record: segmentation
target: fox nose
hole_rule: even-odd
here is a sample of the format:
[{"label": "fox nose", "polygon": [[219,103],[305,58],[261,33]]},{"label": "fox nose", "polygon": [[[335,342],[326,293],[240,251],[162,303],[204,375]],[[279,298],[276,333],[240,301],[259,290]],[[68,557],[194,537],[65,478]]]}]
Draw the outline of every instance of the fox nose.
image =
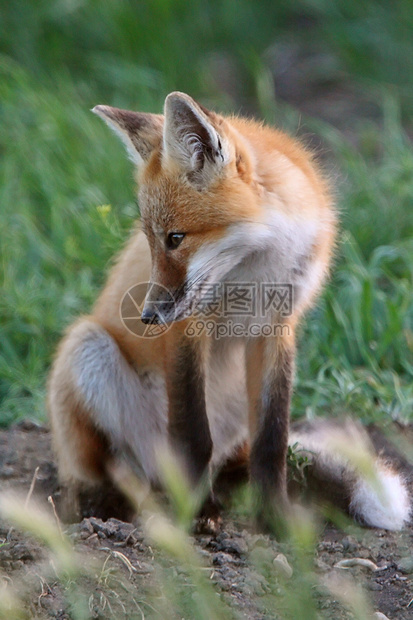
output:
[{"label": "fox nose", "polygon": [[140,316],[141,320],[144,324],[157,324],[160,322],[160,318],[155,308],[147,308],[145,307],[142,312],[141,317]]}]

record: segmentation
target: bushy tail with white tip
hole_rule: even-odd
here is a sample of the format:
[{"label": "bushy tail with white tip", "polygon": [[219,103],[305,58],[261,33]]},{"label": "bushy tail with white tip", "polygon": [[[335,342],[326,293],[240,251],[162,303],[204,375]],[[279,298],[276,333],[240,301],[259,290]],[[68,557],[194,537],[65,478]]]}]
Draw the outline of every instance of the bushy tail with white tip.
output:
[{"label": "bushy tail with white tip", "polygon": [[412,503],[409,487],[409,479],[412,475],[413,467],[410,472],[405,472],[398,462],[375,449],[365,429],[358,423],[348,418],[341,422],[325,420],[317,420],[300,424],[291,434],[290,443],[294,449],[307,456],[309,463],[307,479],[310,489],[337,506],[345,509],[358,521],[368,526],[392,530],[400,530],[410,521],[412,509]]}]

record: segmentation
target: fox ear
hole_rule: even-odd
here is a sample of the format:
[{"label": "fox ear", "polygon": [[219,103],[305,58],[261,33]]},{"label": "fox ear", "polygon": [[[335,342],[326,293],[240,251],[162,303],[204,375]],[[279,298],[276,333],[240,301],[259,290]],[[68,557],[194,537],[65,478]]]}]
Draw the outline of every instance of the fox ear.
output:
[{"label": "fox ear", "polygon": [[173,92],[166,97],[165,104],[165,121],[163,138],[165,157],[176,161],[187,174],[188,179],[200,189],[205,188],[218,176],[222,173],[229,160],[229,146],[226,139],[217,128],[216,115],[202,107],[186,94],[177,92]]},{"label": "fox ear", "polygon": [[134,112],[104,105],[97,105],[91,110],[96,114],[102,118],[115,132],[121,139],[126,146],[129,156],[134,163],[139,166],[148,159],[153,150],[161,144],[163,125],[163,116],[154,114]]}]

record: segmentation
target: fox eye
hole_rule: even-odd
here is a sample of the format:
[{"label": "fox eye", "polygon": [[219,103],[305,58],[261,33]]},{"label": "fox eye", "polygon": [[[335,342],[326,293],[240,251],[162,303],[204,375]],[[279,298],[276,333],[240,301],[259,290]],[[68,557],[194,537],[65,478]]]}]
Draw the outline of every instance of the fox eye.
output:
[{"label": "fox eye", "polygon": [[177,248],[181,243],[184,237],[185,237],[185,233],[169,233],[167,236],[166,244],[168,249],[172,250]]}]

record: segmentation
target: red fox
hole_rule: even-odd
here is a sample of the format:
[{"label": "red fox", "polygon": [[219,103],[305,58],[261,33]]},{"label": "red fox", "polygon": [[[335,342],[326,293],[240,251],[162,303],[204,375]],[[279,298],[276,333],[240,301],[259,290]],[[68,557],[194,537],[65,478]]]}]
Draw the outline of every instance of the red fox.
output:
[{"label": "red fox", "polygon": [[[159,482],[156,455],[158,445],[168,444],[181,462],[193,486],[241,453],[247,454],[251,482],[257,494],[258,515],[265,525],[288,509],[286,461],[289,438],[289,415],[295,352],[295,329],[302,314],[312,303],[328,273],[336,232],[336,216],[328,186],[308,150],[284,133],[248,119],[222,116],[206,109],[184,93],[174,92],[166,97],[164,115],[133,112],[100,105],[93,110],[121,137],[137,170],[141,219],[112,271],[91,315],[80,319],[69,330],[59,348],[50,377],[48,401],[60,477],[65,482],[81,481],[91,484],[104,482],[113,461],[124,460],[141,478],[155,485]],[[344,460],[323,448],[328,436],[323,427],[291,434],[291,441],[309,450],[310,458],[337,488],[341,486],[350,512],[369,525],[398,529],[409,519],[410,505],[406,484],[399,474],[377,460],[377,470],[385,482],[382,496]],[[148,292],[139,320],[120,311],[125,295],[133,309],[133,286],[148,281]],[[141,338],[136,334],[137,324],[168,327],[156,338]],[[231,312],[230,295],[238,292],[236,311]],[[213,311],[205,321],[212,290]],[[127,328],[130,318],[136,329]]]}]

